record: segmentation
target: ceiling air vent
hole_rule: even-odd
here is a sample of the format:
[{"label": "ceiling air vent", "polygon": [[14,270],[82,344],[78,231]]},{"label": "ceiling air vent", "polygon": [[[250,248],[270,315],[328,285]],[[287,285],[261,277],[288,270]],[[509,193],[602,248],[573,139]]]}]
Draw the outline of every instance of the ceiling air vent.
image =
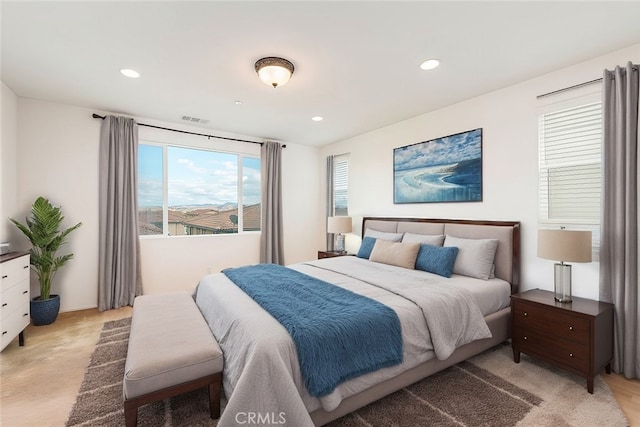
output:
[{"label": "ceiling air vent", "polygon": [[209,123],[209,120],[199,118],[195,117],[187,116],[182,116],[181,120],[196,123],[205,124]]}]

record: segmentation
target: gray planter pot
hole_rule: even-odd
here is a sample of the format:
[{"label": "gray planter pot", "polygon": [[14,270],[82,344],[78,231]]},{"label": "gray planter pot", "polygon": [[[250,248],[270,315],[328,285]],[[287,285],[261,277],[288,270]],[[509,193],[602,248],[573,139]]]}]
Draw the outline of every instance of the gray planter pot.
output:
[{"label": "gray planter pot", "polygon": [[41,300],[37,297],[30,301],[30,313],[32,321],[35,326],[49,325],[55,321],[59,312],[60,306],[60,295],[51,295],[49,299]]}]

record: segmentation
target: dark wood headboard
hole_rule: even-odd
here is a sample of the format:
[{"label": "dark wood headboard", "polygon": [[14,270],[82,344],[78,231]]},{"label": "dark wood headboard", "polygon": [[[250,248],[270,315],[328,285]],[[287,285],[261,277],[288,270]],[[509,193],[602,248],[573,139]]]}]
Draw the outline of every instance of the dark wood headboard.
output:
[{"label": "dark wood headboard", "polygon": [[496,276],[511,283],[512,293],[518,293],[520,268],[520,222],[512,221],[470,220],[446,219],[412,218],[370,217],[364,217],[362,224],[362,237],[364,235],[366,228],[389,232],[411,232],[421,234],[448,234],[456,237],[467,238],[495,238],[499,240],[498,249],[496,253]]}]

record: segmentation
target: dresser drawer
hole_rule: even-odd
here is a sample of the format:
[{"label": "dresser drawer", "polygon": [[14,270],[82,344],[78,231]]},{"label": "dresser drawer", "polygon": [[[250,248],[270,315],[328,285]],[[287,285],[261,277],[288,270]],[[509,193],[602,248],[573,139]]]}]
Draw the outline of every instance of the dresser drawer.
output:
[{"label": "dresser drawer", "polygon": [[564,314],[558,310],[548,309],[543,306],[519,301],[513,303],[513,314],[514,328],[524,331],[528,331],[533,330],[546,333],[561,338],[584,344],[588,344],[590,335],[590,321],[586,319]]},{"label": "dresser drawer", "polygon": [[556,337],[537,333],[533,331],[526,332],[521,330],[515,329],[513,337],[514,345],[521,351],[532,355],[550,359],[567,367],[583,372],[589,372],[589,350],[588,345],[566,340],[560,339]]},{"label": "dresser drawer", "polygon": [[30,258],[28,254],[19,258],[16,258],[6,262],[0,263],[0,291],[3,292],[22,280],[29,280],[30,268],[29,269]]},{"label": "dresser drawer", "polygon": [[0,343],[0,349],[4,349],[16,336],[28,326],[30,322],[29,309],[29,301],[10,313],[10,315],[0,321],[0,330],[1,334]]},{"label": "dresser drawer", "polygon": [[23,281],[11,287],[7,290],[0,293],[0,308],[1,318],[3,319],[19,307],[28,306],[30,297],[29,294],[29,280],[23,280]]}]

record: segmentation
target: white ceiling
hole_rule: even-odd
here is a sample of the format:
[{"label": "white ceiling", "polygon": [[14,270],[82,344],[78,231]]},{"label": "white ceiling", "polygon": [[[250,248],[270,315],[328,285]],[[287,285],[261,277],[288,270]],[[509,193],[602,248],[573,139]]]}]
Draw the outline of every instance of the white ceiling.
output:
[{"label": "white ceiling", "polygon": [[[325,145],[538,76],[640,42],[640,2],[310,2],[94,2],[1,2],[1,78],[17,95],[181,124],[184,115],[210,120],[204,128],[309,145]],[[296,70],[288,85],[273,90],[259,81],[253,67],[256,60],[265,56],[281,56],[295,63]],[[422,71],[418,64],[430,57],[440,58],[442,66],[432,71]],[[120,68],[132,68],[142,73],[139,79],[128,79],[119,73]],[[316,114],[326,118],[321,122],[310,121]]]}]

